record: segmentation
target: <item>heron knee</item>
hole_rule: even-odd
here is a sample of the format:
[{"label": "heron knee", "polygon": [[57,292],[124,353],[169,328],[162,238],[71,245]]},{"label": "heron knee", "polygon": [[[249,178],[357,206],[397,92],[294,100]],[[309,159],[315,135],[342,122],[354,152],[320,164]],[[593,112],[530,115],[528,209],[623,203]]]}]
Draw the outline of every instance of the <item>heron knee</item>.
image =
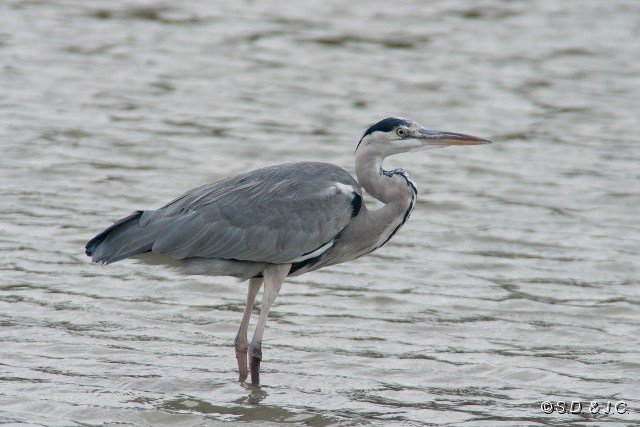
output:
[{"label": "heron knee", "polygon": [[248,341],[246,336],[246,332],[244,335],[239,330],[234,341],[234,343],[236,350],[238,350],[247,351],[248,347]]},{"label": "heron knee", "polygon": [[252,341],[250,345],[248,347],[248,352],[251,357],[256,360],[261,360],[262,358],[261,342]]}]

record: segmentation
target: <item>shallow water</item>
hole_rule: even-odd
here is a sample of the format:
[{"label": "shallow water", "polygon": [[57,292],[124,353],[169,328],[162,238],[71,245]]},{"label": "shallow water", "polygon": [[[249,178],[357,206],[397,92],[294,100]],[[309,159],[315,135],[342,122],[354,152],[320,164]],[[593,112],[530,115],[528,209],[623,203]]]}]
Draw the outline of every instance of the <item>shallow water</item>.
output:
[{"label": "shallow water", "polygon": [[[288,422],[311,425],[376,423],[457,424],[631,423],[640,421],[639,315],[640,189],[638,100],[640,96],[640,5],[632,1],[584,2],[524,2],[489,0],[478,2],[287,2],[167,2],[162,5],[139,2],[6,0],[0,8],[0,421],[53,425],[114,423],[190,426],[233,420],[252,425]],[[126,261],[106,267],[91,265],[82,252],[84,242],[112,221],[137,209],[156,208],[185,190],[215,178],[281,162],[322,159],[352,170],[354,145],[366,124],[385,115],[408,116],[431,128],[469,133],[494,139],[492,146],[443,149],[391,159],[386,166],[406,168],[418,185],[420,198],[410,221],[383,249],[359,260],[288,280],[272,311],[265,338],[261,388],[238,384],[233,341],[243,308],[245,287],[228,278],[187,277]],[[543,400],[626,401],[627,414],[544,415],[539,406]]]}]

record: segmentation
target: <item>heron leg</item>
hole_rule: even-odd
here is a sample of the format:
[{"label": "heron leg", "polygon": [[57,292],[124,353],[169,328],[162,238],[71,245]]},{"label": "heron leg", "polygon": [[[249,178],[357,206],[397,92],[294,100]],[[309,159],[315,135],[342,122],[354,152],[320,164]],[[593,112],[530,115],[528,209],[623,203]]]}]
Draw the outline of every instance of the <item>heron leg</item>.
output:
[{"label": "heron leg", "polygon": [[246,306],[244,312],[241,324],[235,339],[235,343],[236,357],[238,362],[239,376],[239,381],[245,381],[248,375],[247,366],[247,360],[248,340],[247,336],[250,319],[255,299],[258,292],[263,282],[263,278],[253,278],[249,280]]},{"label": "heron leg", "polygon": [[264,288],[260,314],[252,340],[249,347],[251,378],[252,384],[259,384],[259,374],[260,364],[262,357],[261,345],[265,326],[270,308],[275,300],[288,273],[292,264],[272,264],[267,266],[263,272],[264,282]]}]

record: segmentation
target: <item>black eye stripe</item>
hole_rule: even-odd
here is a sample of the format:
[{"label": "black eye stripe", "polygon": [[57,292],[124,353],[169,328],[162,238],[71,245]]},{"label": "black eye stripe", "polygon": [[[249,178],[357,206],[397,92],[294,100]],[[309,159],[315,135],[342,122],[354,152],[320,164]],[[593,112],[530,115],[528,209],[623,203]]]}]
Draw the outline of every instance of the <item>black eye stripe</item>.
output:
[{"label": "black eye stripe", "polygon": [[410,123],[402,119],[389,117],[379,121],[370,127],[363,135],[363,137],[368,135],[376,131],[387,132],[391,131],[395,128],[399,126],[409,126]]},{"label": "black eye stripe", "polygon": [[388,118],[383,119],[369,127],[364,133],[361,138],[357,145],[356,150],[358,149],[363,139],[368,135],[374,132],[379,131],[384,132],[388,132],[392,131],[399,126],[405,126],[410,127],[411,123],[404,119],[391,117],[386,117]]}]

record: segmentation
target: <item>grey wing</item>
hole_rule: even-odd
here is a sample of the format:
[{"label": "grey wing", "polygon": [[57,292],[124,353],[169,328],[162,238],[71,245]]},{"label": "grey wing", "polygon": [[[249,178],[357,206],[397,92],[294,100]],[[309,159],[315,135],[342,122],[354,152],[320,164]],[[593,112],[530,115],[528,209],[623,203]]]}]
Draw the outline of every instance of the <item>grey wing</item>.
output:
[{"label": "grey wing", "polygon": [[177,259],[193,257],[216,258],[275,263],[298,262],[318,255],[329,248],[340,231],[345,228],[360,208],[362,199],[358,184],[345,170],[330,164],[309,162],[279,165],[258,170],[192,190],[159,210],[144,213],[139,221],[141,226],[151,226],[156,223],[162,224],[162,229],[152,246],[152,252],[166,253]]}]

